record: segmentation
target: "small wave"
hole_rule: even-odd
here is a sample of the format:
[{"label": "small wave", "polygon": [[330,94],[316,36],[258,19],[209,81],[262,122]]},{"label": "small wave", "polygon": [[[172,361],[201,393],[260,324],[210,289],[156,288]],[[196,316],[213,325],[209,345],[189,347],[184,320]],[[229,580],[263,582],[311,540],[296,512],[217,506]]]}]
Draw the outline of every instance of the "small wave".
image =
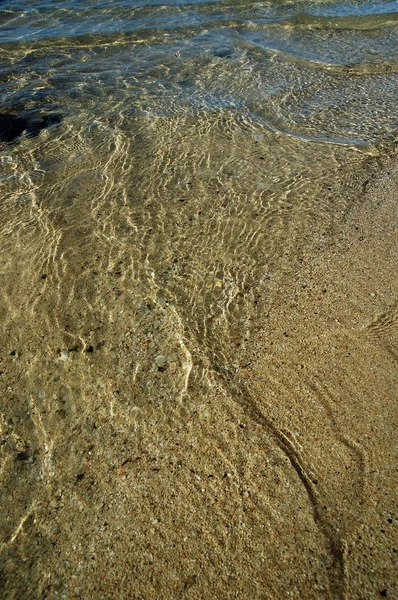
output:
[{"label": "small wave", "polygon": [[387,27],[395,27],[398,23],[398,12],[393,12],[384,14],[368,15],[329,16],[315,15],[309,13],[303,12],[288,18],[278,23],[284,27],[319,29],[360,31],[370,31]]}]

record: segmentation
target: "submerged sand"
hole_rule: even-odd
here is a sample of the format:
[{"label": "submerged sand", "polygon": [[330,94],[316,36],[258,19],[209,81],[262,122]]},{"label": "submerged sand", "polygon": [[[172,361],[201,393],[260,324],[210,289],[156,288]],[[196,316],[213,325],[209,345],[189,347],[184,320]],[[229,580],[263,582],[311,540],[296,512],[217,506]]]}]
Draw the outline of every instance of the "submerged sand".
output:
[{"label": "submerged sand", "polygon": [[[366,598],[398,598],[397,546],[398,378],[398,246],[398,165],[394,162],[367,182],[350,210],[335,221],[335,229],[327,234],[316,228],[286,253],[286,259],[252,291],[253,301],[244,317],[247,327],[234,329],[233,314],[228,348],[235,347],[233,356],[215,355],[207,361],[188,343],[177,311],[166,300],[162,306],[148,302],[130,318],[142,329],[104,325],[108,302],[123,302],[123,288],[114,262],[115,279],[105,289],[82,287],[72,276],[85,261],[70,261],[69,271],[60,263],[36,274],[41,286],[49,281],[64,286],[64,306],[49,294],[46,311],[40,312],[43,289],[32,296],[31,312],[18,310],[19,296],[24,294],[18,273],[4,267],[2,347],[1,591],[1,598],[167,599]],[[69,335],[68,286],[81,301],[75,315],[79,335]],[[29,247],[16,245],[4,262],[22,266]],[[88,299],[102,293],[103,318]],[[210,285],[216,291],[226,284],[216,272]],[[84,234],[85,221],[74,225],[76,240]],[[62,248],[62,240],[54,238],[54,255]],[[51,335],[52,327],[62,329],[63,338]],[[197,329],[197,339],[207,339],[208,332]],[[118,305],[122,314],[128,303]]]}]

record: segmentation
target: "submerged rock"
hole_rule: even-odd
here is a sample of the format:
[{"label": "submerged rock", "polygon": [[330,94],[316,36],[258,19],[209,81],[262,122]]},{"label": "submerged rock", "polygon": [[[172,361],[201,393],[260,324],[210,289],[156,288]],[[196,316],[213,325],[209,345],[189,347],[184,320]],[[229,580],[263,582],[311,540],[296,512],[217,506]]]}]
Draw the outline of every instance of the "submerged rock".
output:
[{"label": "submerged rock", "polygon": [[0,141],[10,142],[14,140],[22,134],[27,128],[27,120],[11,114],[0,114]]},{"label": "submerged rock", "polygon": [[159,369],[165,369],[168,363],[168,362],[165,356],[161,355],[159,355],[155,357],[155,362]]},{"label": "submerged rock", "polygon": [[13,114],[0,114],[0,142],[13,142],[23,134],[30,136],[37,136],[41,130],[60,124],[62,120],[61,115],[55,113],[47,115],[35,117],[30,119]]},{"label": "submerged rock", "polygon": [[47,129],[53,126],[59,125],[62,121],[62,116],[58,114],[54,113],[35,118],[28,121],[27,134],[31,136],[35,136],[39,134],[42,129]]}]

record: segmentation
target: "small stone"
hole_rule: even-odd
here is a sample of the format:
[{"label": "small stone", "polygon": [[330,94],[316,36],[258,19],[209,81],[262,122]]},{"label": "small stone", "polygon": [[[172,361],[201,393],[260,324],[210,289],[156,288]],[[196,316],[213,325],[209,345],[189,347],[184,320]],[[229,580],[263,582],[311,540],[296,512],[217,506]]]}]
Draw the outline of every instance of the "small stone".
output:
[{"label": "small stone", "polygon": [[17,453],[16,458],[17,461],[28,461],[28,460],[30,457],[29,452],[26,450],[25,450]]},{"label": "small stone", "polygon": [[176,370],[177,370],[177,366],[176,362],[170,362],[169,367],[170,372],[171,374],[175,374]]},{"label": "small stone", "polygon": [[159,355],[155,357],[155,362],[159,369],[163,369],[167,366],[168,362],[165,356],[161,355]]}]

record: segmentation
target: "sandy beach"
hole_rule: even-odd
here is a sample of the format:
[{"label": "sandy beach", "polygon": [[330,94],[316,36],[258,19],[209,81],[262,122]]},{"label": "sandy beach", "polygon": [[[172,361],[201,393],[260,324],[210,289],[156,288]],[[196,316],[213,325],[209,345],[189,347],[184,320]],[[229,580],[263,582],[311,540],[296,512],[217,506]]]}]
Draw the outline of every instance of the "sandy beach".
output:
[{"label": "sandy beach", "polygon": [[398,14],[395,0],[283,0],[263,2],[240,0],[10,0],[0,3],[0,600],[398,600],[398,367],[398,155],[397,150]]},{"label": "sandy beach", "polygon": [[[64,310],[64,341],[52,336],[51,314],[57,315],[50,290],[43,306],[39,295],[28,311],[18,311],[19,278],[8,268],[2,299],[1,560],[1,598],[11,599],[190,599],[365,599],[398,597],[397,548],[397,360],[398,344],[397,234],[398,166],[394,160],[362,184],[362,192],[328,235],[316,230],[285,256],[278,271],[263,280],[245,317],[248,327],[229,334],[236,351],[229,364],[220,356],[207,363],[190,347],[159,323],[173,309],[146,304],[140,320],[141,334],[125,329],[121,348],[116,324],[97,333],[93,324],[100,318],[91,311],[90,338],[80,335],[75,346],[67,335],[68,306]],[[134,361],[115,365],[116,356],[134,343],[146,366],[141,375]],[[28,249],[17,245],[10,259],[14,270]],[[51,272],[38,271],[35,281],[46,284]],[[158,334],[161,339],[148,355],[147,347]],[[166,363],[161,358],[166,338],[169,342]],[[115,296],[115,284],[107,289]]]},{"label": "sandy beach", "polygon": [[[328,556],[333,586],[325,596],[355,598],[397,597],[397,542],[396,517],[397,441],[397,258],[396,233],[397,229],[398,171],[396,161],[366,186],[366,191],[350,213],[333,241],[320,241],[314,253],[300,257],[295,271],[288,280],[277,284],[265,325],[262,313],[254,344],[255,350],[242,374],[242,380],[250,393],[243,403],[258,422],[263,421],[295,471],[295,488],[290,491],[300,505],[295,507],[296,515],[306,510],[312,517],[311,531],[329,548]],[[320,552],[320,546],[311,552],[308,531],[298,539],[305,540],[303,554],[308,558]],[[323,597],[321,592],[305,590],[304,584],[294,597]],[[281,591],[276,588],[271,597],[280,597]],[[300,488],[307,497],[298,501]],[[314,564],[314,580],[320,577]]]}]

